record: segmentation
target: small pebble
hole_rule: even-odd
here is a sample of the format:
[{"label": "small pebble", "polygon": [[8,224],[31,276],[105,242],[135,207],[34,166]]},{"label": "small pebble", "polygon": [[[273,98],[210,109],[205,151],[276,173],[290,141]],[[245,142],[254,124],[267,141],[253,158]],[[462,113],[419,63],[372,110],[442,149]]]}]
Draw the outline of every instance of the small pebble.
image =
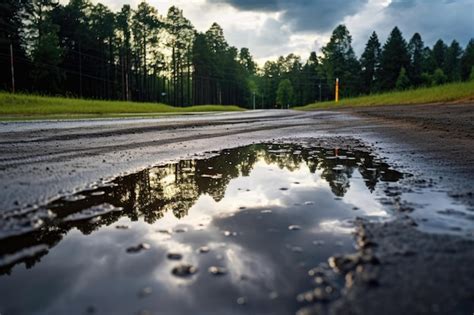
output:
[{"label": "small pebble", "polygon": [[126,225],[118,225],[117,224],[116,229],[125,230],[130,228],[130,226]]},{"label": "small pebble", "polygon": [[183,256],[181,254],[177,253],[168,253],[167,256],[168,259],[173,260],[181,260]]},{"label": "small pebble", "polygon": [[222,267],[212,266],[207,270],[213,275],[218,276],[227,274],[227,269]]},{"label": "small pebble", "polygon": [[287,228],[291,231],[301,230],[301,226],[297,225],[291,225]]},{"label": "small pebble", "polygon": [[146,250],[150,249],[150,245],[147,243],[141,243],[141,244],[127,248],[127,253],[138,253],[144,250]]},{"label": "small pebble", "polygon": [[191,265],[186,264],[182,264],[182,265],[177,266],[172,269],[172,274],[178,277],[188,277],[196,273],[198,270],[197,268]]},{"label": "small pebble", "polygon": [[205,254],[203,253],[208,253],[210,250],[211,249],[207,246],[203,246],[199,248],[198,251],[200,253]]}]

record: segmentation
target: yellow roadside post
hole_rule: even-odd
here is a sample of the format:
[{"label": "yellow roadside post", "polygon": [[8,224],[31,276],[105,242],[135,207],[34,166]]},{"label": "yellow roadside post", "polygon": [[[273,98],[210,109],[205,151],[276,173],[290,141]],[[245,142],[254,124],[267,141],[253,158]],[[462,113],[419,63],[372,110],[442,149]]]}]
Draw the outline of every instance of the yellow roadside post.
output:
[{"label": "yellow roadside post", "polygon": [[335,93],[335,101],[336,103],[339,102],[339,78],[336,78]]}]

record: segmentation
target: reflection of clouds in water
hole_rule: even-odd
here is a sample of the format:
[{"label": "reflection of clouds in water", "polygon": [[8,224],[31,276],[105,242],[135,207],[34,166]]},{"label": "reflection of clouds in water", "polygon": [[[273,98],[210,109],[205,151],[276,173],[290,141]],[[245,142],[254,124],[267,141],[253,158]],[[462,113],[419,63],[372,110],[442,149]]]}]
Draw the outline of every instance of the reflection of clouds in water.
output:
[{"label": "reflection of clouds in water", "polygon": [[262,293],[260,291],[262,286],[269,287],[273,287],[276,276],[275,273],[276,270],[274,261],[269,259],[260,253],[253,252],[249,252],[248,249],[236,244],[229,244],[227,248],[222,252],[227,262],[227,267],[233,283],[238,283],[242,281],[242,276],[245,279],[251,277],[251,281],[243,281],[242,283],[245,294],[254,293],[247,290],[252,290],[258,293]]},{"label": "reflection of clouds in water", "polygon": [[[374,199],[356,166],[356,161],[311,160],[304,154],[264,154],[262,149],[243,148],[208,160],[186,161],[150,170],[117,180],[117,187],[100,196],[88,196],[87,202],[103,204],[104,200],[125,208],[122,214],[113,213],[92,224],[78,224],[77,228],[92,234],[84,235],[72,230],[33,270],[22,272],[23,280],[16,278],[17,284],[34,279],[35,285],[45,283],[41,278],[43,274],[55,274],[50,286],[61,293],[49,294],[51,301],[44,301],[45,314],[62,314],[71,305],[107,305],[111,307],[126,304],[121,311],[136,314],[134,307],[137,293],[146,286],[152,286],[154,298],[142,300],[153,311],[158,304],[163,313],[183,313],[195,311],[198,305],[200,313],[228,313],[237,297],[251,294],[255,300],[267,301],[269,292],[277,290],[282,300],[272,301],[271,310],[277,309],[284,314],[293,312],[294,293],[307,284],[306,270],[297,268],[301,263],[316,264],[326,260],[335,251],[332,246],[320,246],[315,253],[312,242],[315,238],[328,244],[343,243],[347,248],[351,246],[350,228],[340,222],[359,214],[385,215],[380,204]],[[191,264],[199,269],[197,274],[183,279],[172,275],[171,270],[181,264]],[[126,248],[143,243],[150,243],[151,249],[132,255],[125,252]],[[226,267],[228,274],[218,277],[207,273],[210,266]],[[263,301],[255,310],[250,302],[245,309],[251,313],[266,313]],[[184,255],[181,261],[168,260],[165,255],[170,252]],[[79,203],[64,203],[56,212],[69,211],[70,206],[81,207]],[[338,163],[348,163],[347,172],[341,173],[332,168]],[[372,172],[367,177],[373,186],[380,179]],[[201,246],[208,246],[211,252],[204,254],[196,253]],[[119,230],[114,227],[119,224],[130,225],[129,230]],[[301,226],[300,231],[289,231],[288,226],[293,224]],[[224,231],[236,232],[236,235],[225,236]],[[350,210],[355,206],[362,208],[357,213]],[[0,291],[9,288],[0,282]],[[339,180],[346,180],[347,185],[338,185]],[[298,253],[290,250],[295,247],[302,249]],[[272,211],[265,214],[260,213],[264,208]],[[24,294],[34,295],[31,288]],[[334,194],[345,197],[335,199]]]},{"label": "reflection of clouds in water", "polygon": [[355,170],[355,176],[351,180],[351,186],[343,198],[343,202],[358,208],[360,213],[366,215],[372,216],[387,217],[388,215],[381,203],[375,199],[373,194],[367,188],[362,176],[358,170]]},{"label": "reflection of clouds in water", "polygon": [[324,233],[345,234],[350,234],[354,232],[354,228],[350,223],[346,221],[336,220],[325,220],[320,222],[318,226],[315,229],[311,230],[315,233],[324,232]]}]

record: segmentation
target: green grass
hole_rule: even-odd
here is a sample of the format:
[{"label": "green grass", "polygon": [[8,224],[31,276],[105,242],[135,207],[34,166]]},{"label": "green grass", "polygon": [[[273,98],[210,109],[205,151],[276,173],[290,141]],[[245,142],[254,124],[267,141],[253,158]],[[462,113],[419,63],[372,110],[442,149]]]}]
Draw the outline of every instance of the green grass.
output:
[{"label": "green grass", "polygon": [[157,103],[143,103],[116,101],[87,100],[79,99],[56,97],[50,97],[21,94],[12,94],[4,92],[0,92],[0,120],[58,119],[79,118],[123,117],[149,117],[165,115],[188,114],[207,112],[238,111],[245,110],[236,106],[208,105],[185,107],[175,107]]},{"label": "green grass", "polygon": [[349,107],[377,106],[380,105],[407,105],[422,104],[441,103],[464,102],[470,102],[474,103],[474,81],[460,83],[453,83],[434,87],[387,93],[343,99],[339,103],[331,102],[327,102],[317,103],[295,108],[299,110],[306,110],[329,109]]}]

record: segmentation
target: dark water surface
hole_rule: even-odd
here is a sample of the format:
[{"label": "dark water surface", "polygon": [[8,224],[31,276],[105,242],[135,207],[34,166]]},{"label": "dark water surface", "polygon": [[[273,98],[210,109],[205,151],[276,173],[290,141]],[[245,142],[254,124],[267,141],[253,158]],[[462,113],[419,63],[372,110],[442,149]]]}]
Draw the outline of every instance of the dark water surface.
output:
[{"label": "dark water surface", "polygon": [[296,298],[297,294],[314,287],[308,271],[335,254],[349,252],[353,250],[352,221],[356,216],[383,219],[388,217],[385,207],[373,193],[379,181],[395,182],[403,176],[369,153],[360,151],[331,150],[308,146],[260,144],[217,152],[212,157],[183,161],[149,169],[56,201],[45,207],[18,213],[2,222],[0,244],[0,313],[5,315],[18,314],[136,314],[199,314],[292,314],[301,306]]}]

